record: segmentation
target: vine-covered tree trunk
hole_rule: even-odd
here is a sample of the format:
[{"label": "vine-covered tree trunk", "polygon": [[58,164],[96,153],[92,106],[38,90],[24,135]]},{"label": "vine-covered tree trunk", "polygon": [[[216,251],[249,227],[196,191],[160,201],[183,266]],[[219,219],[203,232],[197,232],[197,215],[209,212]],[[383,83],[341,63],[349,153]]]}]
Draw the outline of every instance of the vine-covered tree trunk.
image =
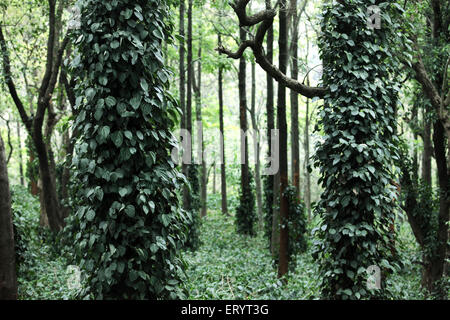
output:
[{"label": "vine-covered tree trunk", "polygon": [[13,226],[12,218],[10,193],[5,153],[5,149],[3,140],[0,135],[0,300],[13,300],[17,299],[17,282],[16,273],[15,252]]},{"label": "vine-covered tree trunk", "polygon": [[390,248],[390,242],[393,236],[388,229],[394,215],[396,188],[391,183],[394,179],[391,169],[396,148],[394,144],[395,108],[397,101],[396,67],[399,63],[393,60],[390,50],[397,34],[393,25],[400,15],[395,5],[387,4],[383,9],[383,14],[389,15],[391,20],[383,19],[383,29],[370,28],[367,22],[366,11],[373,2],[369,0],[326,2],[323,9],[322,32],[319,43],[323,65],[323,81],[330,91],[325,95],[319,125],[324,134],[323,140],[318,143],[315,158],[321,174],[320,182],[324,188],[319,205],[323,221],[318,232],[322,240],[317,249],[322,280],[322,294],[324,298],[341,299],[361,299],[387,296],[386,289],[382,283],[380,290],[369,290],[367,286],[367,268],[381,269],[385,275],[394,270]]},{"label": "vine-covered tree trunk", "polygon": [[170,12],[166,1],[158,0],[114,1],[91,0],[81,2],[81,28],[74,33],[79,59],[73,62],[73,68],[78,73],[77,106],[79,113],[75,122],[81,136],[76,150],[74,179],[78,180],[80,205],[72,221],[71,227],[75,229],[74,252],[78,258],[78,263],[89,275],[89,289],[97,299],[174,299],[186,297],[178,285],[183,272],[182,263],[178,254],[186,239],[187,221],[179,207],[177,193],[182,183],[182,178],[171,159],[169,148],[176,143],[170,134],[176,125],[173,115],[177,110],[176,102],[168,93],[170,74],[163,59],[162,45],[165,39],[170,39],[171,30],[165,22]]}]

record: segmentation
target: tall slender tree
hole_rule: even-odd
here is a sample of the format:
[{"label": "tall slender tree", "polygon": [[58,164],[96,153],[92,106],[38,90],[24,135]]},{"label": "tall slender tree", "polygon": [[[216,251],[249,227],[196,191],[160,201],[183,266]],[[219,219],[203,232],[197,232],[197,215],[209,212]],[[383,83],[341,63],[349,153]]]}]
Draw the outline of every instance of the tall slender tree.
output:
[{"label": "tall slender tree", "polygon": [[[228,215],[227,196],[226,171],[226,161],[225,148],[224,125],[224,111],[223,88],[223,77],[224,69],[222,64],[219,64],[218,73],[218,80],[219,118],[219,123],[221,135],[220,147],[220,151],[222,159],[221,164],[221,205],[223,214]],[[218,44],[220,48],[222,42],[221,38],[221,34],[219,32],[218,37]]]},{"label": "tall slender tree", "polygon": [[[187,45],[187,89],[186,95],[187,99],[186,103],[185,124],[187,132],[191,135],[191,147],[188,149],[191,154],[190,159],[192,159],[192,145],[193,141],[192,122],[192,105],[193,71],[194,73],[193,64],[193,47],[192,43],[193,31],[193,23],[192,19],[193,11],[193,0],[188,0],[188,16]],[[192,210],[193,202],[193,192],[192,188],[191,190],[184,190],[188,193],[185,193],[185,210]],[[190,183],[192,184],[192,180],[193,176],[197,177],[196,172],[196,167],[188,163],[187,168],[187,176]]]},{"label": "tall slender tree", "polygon": [[[239,61],[238,83],[239,91],[239,119],[241,134],[241,180],[240,203],[237,209],[236,218],[236,226],[239,233],[250,235],[254,235],[255,208],[254,207],[254,196],[252,190],[249,166],[248,147],[248,141],[246,133],[248,128],[247,119],[247,102],[246,79],[246,62],[245,57],[241,57]],[[240,41],[245,41],[248,33],[244,27],[239,28]]]},{"label": "tall slender tree", "polygon": [[[272,253],[272,240],[274,204],[274,175],[267,175],[264,181],[264,189],[265,225],[265,230],[266,238],[268,238],[271,251]],[[267,90],[266,95],[266,116],[268,152],[268,157],[271,157],[272,148],[271,133],[275,129],[274,108],[274,82],[272,77],[268,72],[266,75]],[[273,43],[274,41],[273,28],[272,24],[267,31],[267,50],[266,56],[269,63],[273,64]],[[271,10],[271,0],[266,0],[265,2],[266,10]]]},{"label": "tall slender tree", "polygon": [[[280,208],[280,238],[279,257],[278,276],[282,278],[288,271],[288,265],[289,261],[288,250],[289,233],[288,226],[288,202],[285,191],[288,186],[288,170],[287,133],[286,110],[286,86],[279,82],[278,87],[277,118],[277,127],[279,131],[280,157]],[[288,20],[288,5],[287,0],[280,0],[279,27],[279,71],[286,75],[288,63]]]},{"label": "tall slender tree", "polygon": [[[291,118],[291,157],[292,179],[292,183],[297,192],[297,198],[300,199],[301,188],[300,187],[300,157],[299,126],[299,108],[298,93],[294,90],[290,89]],[[302,14],[306,7],[307,0],[303,0],[301,7],[297,10],[297,0],[290,0],[290,28],[291,35],[290,40],[290,44],[291,78],[297,80],[299,75],[299,59],[298,52],[299,30],[299,24]]]},{"label": "tall slender tree", "polygon": [[207,212],[207,175],[206,160],[203,155],[204,151],[203,125],[202,120],[202,94],[201,90],[202,80],[202,41],[200,37],[199,42],[197,60],[197,76],[195,76],[195,72],[193,72],[193,90],[195,95],[196,111],[196,121],[199,126],[197,129],[197,153],[200,157],[201,161],[200,168],[200,194],[201,216],[202,217],[206,216]]},{"label": "tall slender tree", "polygon": [[[180,129],[184,130],[187,129],[186,118],[186,77],[185,58],[186,50],[185,45],[186,41],[185,36],[185,0],[180,0],[179,11],[179,34],[181,38],[179,46],[179,71],[180,75],[179,86],[179,96],[181,112]],[[185,184],[183,187],[183,207],[186,211],[189,207],[189,190],[188,185]],[[188,164],[183,161],[182,166],[182,172],[187,178],[188,174]],[[188,152],[188,150],[184,150],[183,152]]]},{"label": "tall slender tree", "polygon": [[260,142],[259,129],[257,117],[256,104],[256,65],[255,61],[251,61],[251,104],[250,113],[253,132],[254,151],[255,163],[255,182],[256,190],[257,210],[259,226],[261,228],[263,227],[262,204],[262,193],[260,161]]}]

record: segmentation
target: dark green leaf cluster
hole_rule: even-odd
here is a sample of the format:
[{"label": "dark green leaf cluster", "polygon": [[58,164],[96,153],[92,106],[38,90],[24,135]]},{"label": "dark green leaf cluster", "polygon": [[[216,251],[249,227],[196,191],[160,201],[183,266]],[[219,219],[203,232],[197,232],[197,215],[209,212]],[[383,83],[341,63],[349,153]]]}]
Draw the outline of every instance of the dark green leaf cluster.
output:
[{"label": "dark green leaf cluster", "polygon": [[183,263],[179,256],[179,251],[184,245],[188,218],[179,207],[176,193],[183,178],[171,160],[168,148],[175,146],[171,130],[179,110],[174,100],[168,93],[168,83],[170,75],[164,64],[161,42],[170,40],[168,36],[170,31],[165,21],[169,11],[164,0],[114,0],[108,1],[84,0],[79,2],[82,15],[80,29],[75,32],[76,55],[71,66],[77,75],[77,116],[75,124],[80,135],[73,161],[75,168],[74,177],[82,187],[77,194],[81,202],[72,222],[79,230],[73,235],[76,245],[73,250],[79,258],[79,264],[89,276],[89,290],[96,299],[171,299],[183,297],[184,293],[180,287],[180,278],[183,273]]},{"label": "dark green leaf cluster", "polygon": [[284,194],[288,201],[288,219],[289,241],[288,246],[289,264],[289,268],[294,269],[296,260],[295,255],[301,254],[305,252],[307,248],[307,241],[306,237],[307,233],[307,220],[304,203],[298,201],[296,189],[294,186],[288,186],[284,192]]},{"label": "dark green leaf cluster", "polygon": [[317,146],[314,164],[320,168],[321,177],[318,182],[325,188],[317,208],[322,219],[322,224],[316,232],[320,239],[316,247],[322,279],[322,293],[324,297],[335,299],[366,299],[386,296],[389,292],[383,287],[379,290],[368,290],[366,268],[374,264],[382,269],[384,274],[391,272],[395,266],[390,257],[391,253],[390,246],[393,240],[389,228],[395,216],[396,194],[393,184],[393,159],[396,159],[395,113],[398,89],[391,48],[397,26],[396,19],[399,15],[399,7],[393,2],[377,2],[381,15],[381,29],[371,29],[367,23],[367,8],[376,2],[368,0],[350,0],[352,1],[325,3],[321,25],[322,31],[319,43],[323,65],[323,83],[329,89],[319,115],[319,125],[323,135]]},{"label": "dark green leaf cluster", "polygon": [[238,206],[236,209],[235,224],[237,233],[252,236],[257,235],[254,228],[257,217],[255,207],[255,196],[253,191],[254,187],[253,176],[249,170],[249,183],[241,187],[240,194],[240,201]]},{"label": "dark green leaf cluster", "polygon": [[200,166],[195,164],[191,164],[188,168],[188,177],[190,188],[189,196],[189,200],[190,208],[188,208],[189,223],[188,224],[188,232],[185,247],[189,249],[194,251],[198,249],[201,244],[199,232],[201,223],[200,210],[201,205],[199,191],[200,193],[199,174],[199,170]]},{"label": "dark green leaf cluster", "polygon": [[13,219],[14,239],[15,245],[16,261],[17,267],[24,261],[24,257],[29,245],[29,241],[34,241],[38,238],[39,230],[39,216],[35,213],[39,212],[39,201],[30,194],[26,188],[19,185],[11,185],[11,203]]}]

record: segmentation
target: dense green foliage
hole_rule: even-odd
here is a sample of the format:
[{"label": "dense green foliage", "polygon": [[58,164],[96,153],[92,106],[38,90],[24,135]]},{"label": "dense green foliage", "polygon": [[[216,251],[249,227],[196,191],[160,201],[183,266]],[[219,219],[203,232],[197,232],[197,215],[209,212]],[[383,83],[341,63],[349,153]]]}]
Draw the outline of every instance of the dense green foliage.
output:
[{"label": "dense green foliage", "polygon": [[273,206],[274,208],[273,199],[273,176],[264,176],[263,180],[264,192],[264,231],[265,239],[267,239],[267,243],[269,247],[271,243],[273,214]]},{"label": "dense green foliage", "polygon": [[394,221],[396,192],[393,184],[392,159],[395,159],[395,112],[398,87],[391,77],[397,75],[392,63],[392,55],[389,49],[395,38],[397,7],[387,2],[379,3],[383,25],[382,29],[370,28],[367,23],[366,10],[373,2],[368,0],[324,3],[321,37],[319,43],[324,70],[323,83],[329,90],[324,99],[324,105],[319,115],[319,124],[324,134],[317,146],[314,163],[320,167],[321,175],[319,181],[324,188],[318,208],[323,221],[318,232],[322,240],[317,249],[322,279],[322,295],[327,298],[354,299],[389,296],[384,286],[379,290],[367,290],[366,283],[367,276],[366,269],[373,265],[382,269],[384,274],[393,272],[394,267],[389,246],[394,235],[389,232],[389,224]]},{"label": "dense green foliage", "polygon": [[[203,245],[195,252],[185,252],[184,257],[188,265],[187,278],[185,284],[189,294],[189,299],[319,299],[321,295],[318,266],[309,253],[292,256],[296,266],[288,276],[288,282],[285,286],[277,277],[277,271],[273,263],[272,257],[266,246],[264,237],[262,233],[255,237],[249,237],[242,235],[236,235],[232,220],[226,218],[218,211],[213,211],[205,220],[200,232]],[[388,283],[393,299],[423,299],[423,295],[420,289],[420,265],[416,262],[420,257],[420,251],[415,241],[407,222],[403,222],[399,227],[399,239],[398,244],[399,254],[407,261],[400,271],[392,275],[392,280]],[[318,221],[312,221],[312,227],[317,226]],[[308,237],[308,242],[318,240]]]},{"label": "dense green foliage", "polygon": [[[0,248],[8,247],[7,258],[15,251],[19,299],[422,299],[450,298],[450,279],[448,275],[449,179],[450,36],[449,1],[307,0],[289,1],[239,0],[197,1],[185,1],[184,14],[178,0],[12,0],[0,1],[1,55],[0,60],[0,134],[4,142],[11,193],[15,248],[9,236],[1,238]],[[177,147],[173,132],[192,125],[195,155],[202,150],[206,163],[183,166],[172,163],[170,149]],[[259,142],[251,139],[242,155],[240,126],[260,130],[271,125],[277,113],[282,137],[278,155],[274,140],[265,154],[271,131],[258,134]],[[282,169],[278,176],[265,176],[262,168],[279,156]],[[288,81],[278,71],[283,68],[283,42],[289,45]],[[371,268],[380,270],[381,289],[370,288]],[[0,257],[0,273],[13,271],[12,259]],[[221,173],[219,130],[224,134],[224,178]],[[270,77],[276,86],[284,86],[291,99],[279,95],[277,103]],[[379,27],[368,20],[370,13],[381,16]],[[289,202],[280,213],[280,189]],[[287,37],[283,37],[283,14],[289,19]],[[199,145],[198,121],[202,120],[203,140]],[[29,136],[42,131],[41,144]],[[60,233],[58,221],[67,216],[65,227]],[[239,46],[241,27],[248,40]],[[288,241],[280,229],[289,225]],[[314,209],[306,218],[305,202]],[[266,65],[265,53],[277,68]],[[271,3],[275,11],[260,12]],[[242,64],[253,71],[244,76]],[[292,186],[300,176],[299,191]],[[290,219],[275,223],[282,215]],[[274,111],[272,105],[286,106]],[[300,173],[293,169],[300,162]],[[244,13],[252,17],[243,22]],[[251,101],[246,111],[244,100]]]},{"label": "dense green foliage", "polygon": [[83,204],[78,207],[73,223],[79,225],[79,231],[73,235],[80,266],[90,275],[88,290],[97,298],[153,299],[158,298],[181,298],[183,294],[178,285],[183,269],[178,250],[184,245],[187,219],[179,207],[176,190],[181,185],[181,177],[170,157],[168,150],[174,143],[171,133],[178,111],[174,100],[167,92],[170,76],[164,65],[162,54],[162,41],[168,41],[169,27],[165,21],[169,10],[164,1],[157,0],[147,1],[116,0],[108,2],[93,0],[81,1],[81,28],[75,32],[78,52],[72,66],[78,74],[77,99],[78,116],[75,123],[80,133],[80,140],[73,162],[76,167],[75,177],[82,186],[78,196]]},{"label": "dense green foliage", "polygon": [[25,256],[31,241],[35,241],[39,233],[39,202],[35,200],[24,187],[15,185],[11,187],[12,208],[13,216],[14,237],[16,257],[16,262],[19,266],[25,259],[24,256]]},{"label": "dense green foliage", "polygon": [[241,186],[239,201],[239,205],[236,209],[235,219],[236,229],[237,233],[247,235],[253,236],[256,234],[255,227],[255,223],[257,219],[255,207],[255,202],[254,187],[253,176],[251,173],[249,176],[249,184],[247,185]]},{"label": "dense green foliage", "polygon": [[16,249],[16,259],[18,271],[19,295],[19,299],[75,299],[79,293],[77,288],[70,288],[67,283],[70,276],[67,270],[68,263],[64,256],[60,255],[59,247],[50,234],[48,230],[39,226],[39,218],[40,212],[38,199],[34,197],[22,186],[13,185],[11,187],[12,207]]},{"label": "dense green foliage", "polygon": [[186,209],[189,216],[189,224],[187,225],[188,231],[187,238],[185,243],[185,247],[191,250],[195,250],[200,246],[199,230],[201,222],[200,212],[200,206],[201,206],[199,194],[200,190],[199,177],[199,165],[192,164],[188,166],[189,174],[188,180],[190,188],[188,204],[189,203],[190,207]]},{"label": "dense green foliage", "polygon": [[289,265],[290,268],[294,268],[296,263],[295,256],[304,253],[307,249],[307,220],[304,203],[298,201],[296,189],[294,186],[289,186],[285,191],[286,196],[288,200],[289,215],[288,222],[289,237],[288,250],[288,254],[290,258]]}]

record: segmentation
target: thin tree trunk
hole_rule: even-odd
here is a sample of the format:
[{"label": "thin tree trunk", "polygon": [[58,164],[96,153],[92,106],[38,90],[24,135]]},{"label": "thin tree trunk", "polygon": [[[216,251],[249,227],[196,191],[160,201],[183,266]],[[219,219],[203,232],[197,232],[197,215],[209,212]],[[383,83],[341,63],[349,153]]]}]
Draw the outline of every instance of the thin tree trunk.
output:
[{"label": "thin tree trunk", "polygon": [[423,116],[424,117],[423,121],[424,125],[423,138],[423,144],[424,148],[422,156],[422,178],[425,183],[430,186],[432,185],[432,178],[431,161],[433,149],[432,150],[431,131],[431,120],[427,118],[429,114],[429,110],[424,109]]},{"label": "thin tree trunk", "polygon": [[273,177],[273,208],[272,223],[271,246],[271,250],[272,256],[275,261],[279,261],[280,237],[280,210],[279,206],[280,200],[280,172],[278,171]]},{"label": "thin tree trunk", "polygon": [[[290,90],[291,112],[291,150],[292,182],[297,191],[297,197],[300,201],[300,157],[299,134],[299,127],[298,110],[299,106],[298,99],[298,93],[293,90]],[[297,6],[297,0],[291,0],[291,19],[292,23],[291,50],[291,78],[297,80],[299,72],[298,63],[298,25],[297,21],[298,17]]]},{"label": "thin tree trunk", "polygon": [[[418,151],[416,146],[414,144],[413,153],[413,181],[416,182],[418,181]],[[418,107],[419,106],[415,105],[412,110],[412,121],[414,129],[413,138],[414,136],[414,141],[417,141],[418,137],[417,131],[416,129],[418,125]]]},{"label": "thin tree trunk", "polygon": [[[306,116],[305,120],[304,139],[304,147],[305,157],[304,161],[305,185],[305,191],[304,195],[305,201],[305,205],[307,209],[308,215],[308,220],[311,221],[311,176],[308,168],[310,153],[309,148],[310,150],[309,135],[309,125],[310,120],[309,115],[309,105],[310,103],[309,98],[306,98]],[[308,83],[309,85],[309,80]]]},{"label": "thin tree trunk", "polygon": [[[288,255],[288,202],[285,193],[285,191],[288,185],[288,167],[287,163],[288,159],[287,152],[287,134],[286,111],[286,87],[279,83],[278,95],[277,119],[280,141],[280,202],[280,238],[279,257],[278,276],[281,277],[288,273],[289,256]],[[281,0],[280,4],[279,23],[279,68],[282,73],[286,74],[288,61],[288,44],[287,15],[287,0]]]},{"label": "thin tree trunk", "polygon": [[203,133],[202,118],[202,109],[201,88],[202,66],[201,62],[202,54],[202,43],[201,38],[199,42],[198,55],[198,62],[197,79],[193,78],[193,86],[195,94],[196,108],[196,120],[201,126],[197,128],[198,144],[198,154],[200,155],[201,163],[201,190],[200,194],[201,208],[201,216],[204,217],[207,213],[207,209],[206,205],[207,201],[207,175],[206,160],[203,155],[204,145]]},{"label": "thin tree trunk", "polygon": [[212,168],[213,172],[213,194],[216,194],[216,164],[214,161],[213,166],[213,170]]},{"label": "thin tree trunk", "polygon": [[[246,133],[248,127],[247,122],[247,112],[246,71],[246,62],[243,56],[239,61],[239,71],[238,78],[240,110],[240,128],[245,137],[241,137],[241,189],[243,194],[243,198],[241,200],[250,198],[244,193],[251,191],[249,187],[250,177],[249,173],[248,148],[248,142],[247,138]],[[246,39],[246,30],[242,27],[240,27],[240,40],[242,44]]]},{"label": "thin tree trunk", "polygon": [[13,300],[17,299],[17,282],[15,256],[14,237],[11,206],[11,202],[9,184],[5,154],[4,143],[0,135],[0,300]]},{"label": "thin tree trunk", "polygon": [[[223,214],[228,215],[227,202],[226,172],[226,162],[225,149],[224,126],[224,112],[223,89],[223,68],[221,64],[218,69],[218,84],[219,106],[219,118],[221,137],[221,151],[220,149],[222,159],[221,164],[221,205]],[[222,43],[220,33],[218,35],[218,41],[219,47]]]},{"label": "thin tree trunk", "polygon": [[[180,0],[179,13],[179,33],[181,38],[179,46],[179,67],[180,79],[179,85],[180,103],[180,107],[182,112],[181,116],[180,127],[181,130],[186,129],[186,86],[185,63],[185,18],[184,20],[185,12],[185,0]],[[188,198],[189,191],[188,186],[184,184],[183,189],[183,207],[186,211],[188,209],[188,205],[189,197]],[[188,175],[188,169],[187,165],[183,160],[182,167],[182,172],[185,177],[189,176]],[[189,150],[184,150],[185,153]]]},{"label": "thin tree trunk", "polygon": [[256,186],[257,206],[258,219],[259,227],[261,228],[263,227],[262,204],[262,188],[261,184],[260,163],[260,147],[258,127],[257,123],[256,114],[256,65],[255,61],[252,61],[251,68],[251,79],[252,83],[251,98],[251,107],[250,112],[252,124],[252,127],[254,131],[255,159],[255,182]]},{"label": "thin tree trunk", "polygon": [[[273,256],[275,256],[275,246],[273,241],[276,236],[274,233],[276,229],[273,218],[275,214],[274,206],[275,202],[274,193],[274,175],[270,175],[266,177],[267,181],[265,186],[266,190],[265,194],[266,196],[266,207],[268,218],[266,222],[268,224],[267,229],[271,228],[272,232],[269,236],[270,242],[270,250]],[[271,133],[274,128],[275,130],[274,107],[274,84],[273,79],[267,72],[266,76],[267,88],[266,107],[267,129],[268,156],[271,157],[272,148]],[[273,25],[271,25],[267,32],[267,59],[272,65],[273,61],[273,42],[274,38],[273,31]],[[266,9],[271,9],[271,0],[265,0]]]},{"label": "thin tree trunk", "polygon": [[[186,95],[187,97],[186,106],[185,125],[186,129],[191,136],[191,146],[192,144],[192,89],[193,69],[192,60],[193,62],[192,41],[192,20],[193,0],[188,0],[188,20],[187,43],[187,89]],[[184,189],[184,207],[187,211],[191,209],[191,198],[189,194],[189,189]],[[190,164],[186,164],[185,168],[187,177],[189,176]],[[192,159],[192,146],[189,151],[191,155],[189,159]]]},{"label": "thin tree trunk", "polygon": [[19,166],[20,182],[23,187],[25,184],[24,177],[23,160],[22,147],[22,143],[21,134],[20,125],[19,121],[16,122],[17,128],[17,133],[18,141],[19,149],[18,147],[19,159]]}]

